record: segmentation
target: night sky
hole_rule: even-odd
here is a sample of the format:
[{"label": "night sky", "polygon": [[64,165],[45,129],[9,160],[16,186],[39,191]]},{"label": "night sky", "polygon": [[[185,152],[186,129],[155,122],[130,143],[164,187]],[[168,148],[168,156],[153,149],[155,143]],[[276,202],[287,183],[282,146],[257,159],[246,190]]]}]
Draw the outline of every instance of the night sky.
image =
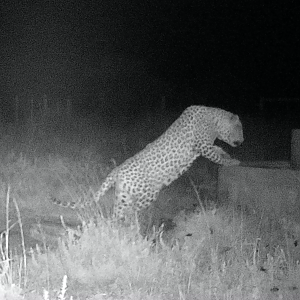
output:
[{"label": "night sky", "polygon": [[[160,91],[152,96],[164,95],[165,88],[169,106],[181,102],[179,106],[185,106],[192,103],[201,105],[201,97],[206,98],[206,104],[218,105],[226,107],[254,107],[261,97],[276,98],[299,98],[299,6],[298,1],[218,1],[214,0],[136,1],[107,0],[103,1],[1,1],[0,30],[0,75],[0,101],[4,112],[9,110],[11,100],[17,95],[22,99],[40,97],[45,94],[53,98],[72,98],[83,106],[94,108],[103,105],[102,100],[113,102],[126,94],[136,98],[145,96],[157,83],[161,84]],[[124,85],[110,84],[113,77],[115,81],[125,81]],[[143,93],[138,89],[137,85],[142,86]]]}]

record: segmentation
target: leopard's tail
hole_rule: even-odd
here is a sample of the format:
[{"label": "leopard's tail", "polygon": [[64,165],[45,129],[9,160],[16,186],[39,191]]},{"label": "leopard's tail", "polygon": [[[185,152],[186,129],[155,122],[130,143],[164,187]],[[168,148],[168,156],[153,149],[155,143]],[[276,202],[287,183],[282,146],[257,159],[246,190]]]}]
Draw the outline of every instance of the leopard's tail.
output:
[{"label": "leopard's tail", "polygon": [[95,194],[95,199],[94,197],[95,202],[98,202],[103,195],[111,188],[115,185],[116,179],[117,174],[113,171],[107,176],[105,180],[101,185],[99,189]]},{"label": "leopard's tail", "polygon": [[69,201],[63,201],[55,197],[51,196],[50,195],[50,199],[53,204],[66,208],[76,209],[77,208],[82,208],[83,204],[81,202]]},{"label": "leopard's tail", "polygon": [[[80,199],[80,200],[76,202],[74,201],[63,201],[54,196],[50,196],[50,201],[54,204],[65,208],[78,209],[83,209],[89,205],[89,204],[84,201],[84,199]],[[97,203],[100,199],[115,183],[117,174],[113,172],[111,172],[106,178],[104,182],[101,185],[99,189],[94,195],[94,201]]]}]

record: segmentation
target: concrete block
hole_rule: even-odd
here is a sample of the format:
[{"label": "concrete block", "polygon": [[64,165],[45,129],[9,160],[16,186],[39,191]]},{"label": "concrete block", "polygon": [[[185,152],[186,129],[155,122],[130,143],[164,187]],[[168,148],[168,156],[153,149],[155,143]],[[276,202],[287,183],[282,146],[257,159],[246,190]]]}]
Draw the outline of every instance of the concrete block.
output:
[{"label": "concrete block", "polygon": [[232,167],[220,167],[218,175],[218,201],[221,203],[230,203],[246,211],[258,213],[262,215],[271,216],[279,218],[287,216],[300,222],[300,170],[291,169],[289,162],[258,162],[250,163],[244,163],[240,166]]}]

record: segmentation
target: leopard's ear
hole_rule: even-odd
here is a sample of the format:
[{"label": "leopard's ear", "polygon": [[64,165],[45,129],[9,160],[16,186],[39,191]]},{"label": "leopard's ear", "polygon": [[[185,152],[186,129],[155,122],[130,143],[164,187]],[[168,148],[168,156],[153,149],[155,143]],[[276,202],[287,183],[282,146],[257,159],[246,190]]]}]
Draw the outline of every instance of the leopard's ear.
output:
[{"label": "leopard's ear", "polygon": [[230,121],[234,122],[238,122],[239,120],[239,119],[238,115],[232,114],[230,120]]}]

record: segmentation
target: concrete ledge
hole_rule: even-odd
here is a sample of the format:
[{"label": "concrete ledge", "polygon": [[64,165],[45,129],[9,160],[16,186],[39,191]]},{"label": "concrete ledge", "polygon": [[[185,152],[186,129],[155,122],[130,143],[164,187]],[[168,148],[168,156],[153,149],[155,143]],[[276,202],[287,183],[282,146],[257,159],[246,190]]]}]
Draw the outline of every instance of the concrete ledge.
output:
[{"label": "concrete ledge", "polygon": [[291,169],[289,162],[248,162],[236,167],[220,167],[218,175],[218,201],[222,203],[227,202],[240,207],[244,210],[260,213],[264,215],[274,216],[279,218],[289,216],[300,222],[300,171]]}]

